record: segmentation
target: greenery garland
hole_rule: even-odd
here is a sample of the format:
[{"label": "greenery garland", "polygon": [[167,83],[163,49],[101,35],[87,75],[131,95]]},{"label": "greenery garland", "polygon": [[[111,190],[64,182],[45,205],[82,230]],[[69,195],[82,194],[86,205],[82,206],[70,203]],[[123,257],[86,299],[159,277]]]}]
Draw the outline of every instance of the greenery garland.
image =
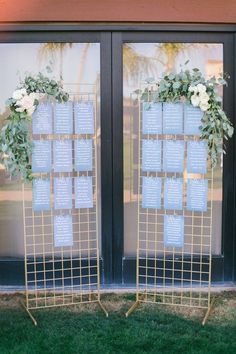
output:
[{"label": "greenery garland", "polygon": [[[147,79],[148,86],[141,93],[141,98],[145,103],[145,109],[149,109],[152,102],[185,102],[191,104],[195,107],[199,107],[204,113],[202,121],[200,138],[208,141],[208,152],[213,168],[217,163],[217,159],[219,154],[226,151],[222,145],[223,140],[232,137],[234,130],[230,121],[222,108],[222,104],[217,87],[228,84],[223,76],[218,79],[214,77],[206,80],[198,69],[193,69],[192,71],[186,70],[166,75],[157,83],[152,79]],[[32,115],[41,100],[51,98],[60,103],[68,101],[69,97],[68,93],[64,91],[61,81],[56,81],[45,76],[41,73],[35,76],[28,75],[5,104],[9,107],[10,111],[5,123],[0,132],[0,144],[1,162],[12,176],[20,174],[24,181],[31,181],[33,177],[32,175],[31,158],[33,145],[30,136],[29,129],[32,119]]]},{"label": "greenery garland", "polygon": [[233,135],[234,129],[226,114],[222,108],[222,100],[219,94],[218,86],[227,85],[227,75],[223,75],[219,78],[213,77],[206,80],[198,68],[191,70],[182,70],[178,73],[171,73],[164,76],[157,84],[154,79],[150,78],[145,81],[149,85],[142,91],[135,91],[141,95],[141,100],[145,101],[145,109],[149,109],[152,102],[171,102],[175,103],[180,102],[185,102],[201,109],[204,113],[202,120],[202,124],[200,128],[201,133],[200,138],[208,141],[208,153],[212,167],[216,166],[219,154],[226,153],[224,145],[222,145],[224,139],[228,140]]},{"label": "greenery garland", "polygon": [[5,123],[1,129],[0,134],[0,144],[1,162],[12,177],[20,174],[24,181],[29,181],[33,180],[31,162],[32,148],[33,146],[30,135],[30,127],[32,119],[32,115],[38,105],[42,100],[50,98],[60,103],[68,101],[69,97],[69,94],[63,90],[62,82],[50,79],[41,73],[39,73],[35,76],[28,75],[20,84],[11,97],[6,101],[6,105],[9,107],[10,111]]}]

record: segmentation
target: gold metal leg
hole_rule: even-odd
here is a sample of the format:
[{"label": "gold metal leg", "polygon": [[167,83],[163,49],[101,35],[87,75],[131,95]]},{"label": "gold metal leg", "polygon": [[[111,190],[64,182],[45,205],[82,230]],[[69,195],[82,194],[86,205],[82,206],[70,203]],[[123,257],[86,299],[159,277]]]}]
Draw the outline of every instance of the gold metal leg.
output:
[{"label": "gold metal leg", "polygon": [[21,304],[24,308],[28,314],[35,326],[37,326],[37,321],[36,320],[31,313],[24,303],[25,302],[21,301]]},{"label": "gold metal leg", "polygon": [[202,322],[203,327],[204,326],[206,322],[212,311],[214,302],[215,302],[215,298],[213,298],[207,311]]},{"label": "gold metal leg", "polygon": [[140,305],[140,301],[137,300],[125,314],[126,318],[127,317]]},{"label": "gold metal leg", "polygon": [[99,299],[98,302],[98,303],[100,307],[104,313],[106,317],[108,317],[108,313],[103,305]]}]

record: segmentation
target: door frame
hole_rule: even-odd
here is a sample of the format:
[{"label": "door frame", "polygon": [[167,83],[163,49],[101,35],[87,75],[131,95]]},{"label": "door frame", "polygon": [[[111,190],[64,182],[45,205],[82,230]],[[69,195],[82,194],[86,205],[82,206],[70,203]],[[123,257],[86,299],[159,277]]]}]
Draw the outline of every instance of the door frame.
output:
[{"label": "door frame", "polygon": [[[122,74],[123,72],[122,53],[122,49],[123,43],[153,43],[169,42],[202,43],[223,43],[223,48],[224,72],[229,73],[231,78],[228,85],[224,90],[223,103],[226,111],[234,124],[235,122],[234,114],[235,110],[233,97],[235,81],[234,74],[234,47],[235,35],[227,33],[177,31],[173,32],[161,31],[139,31],[135,32],[127,31],[122,32],[116,32],[112,34],[112,47],[113,51],[112,55],[113,63],[112,67],[113,83],[113,169],[113,211],[113,226],[114,244],[113,248],[117,251],[113,254],[114,276],[114,283],[135,284],[136,262],[136,257],[124,257],[124,234],[123,181],[123,86]],[[216,255],[212,257],[212,281],[219,282],[225,282],[234,280],[235,254],[235,223],[234,219],[235,211],[235,166],[233,169],[235,158],[235,134],[232,140],[226,142],[228,155],[224,155],[223,182],[222,223],[222,252],[220,256]]]},{"label": "door frame", "polygon": [[[111,240],[112,230],[112,168],[107,168],[107,166],[112,166],[112,100],[111,77],[111,32],[103,31],[72,31],[64,27],[59,30],[55,30],[51,28],[47,30],[42,26],[19,26],[16,31],[11,29],[5,32],[4,27],[0,26],[0,43],[34,43],[56,42],[77,43],[100,43],[100,74],[101,109],[100,113],[101,119],[101,209],[101,219],[102,231],[100,256],[101,282],[110,284],[112,281],[112,244]],[[25,280],[24,275],[24,261],[23,257],[4,258],[0,258],[0,285],[24,285]]]},{"label": "door frame", "polygon": [[[189,38],[196,42],[200,40],[207,42],[213,40],[225,43],[224,53],[228,52],[225,63],[225,70],[231,73],[232,80],[224,91],[224,104],[229,115],[233,119],[236,108],[236,101],[232,105],[236,79],[236,71],[233,63],[236,56],[236,25],[186,24],[103,24],[95,23],[85,24],[63,23],[56,24],[50,23],[1,23],[0,28],[0,43],[26,43],[55,41],[60,42],[90,42],[100,41],[101,45],[101,150],[102,157],[101,162],[102,223],[101,270],[101,281],[105,284],[126,284],[135,283],[136,261],[134,257],[124,258],[123,253],[124,242],[123,229],[123,153],[122,149],[123,133],[122,54],[121,48],[124,41],[160,41],[160,39],[180,41]],[[224,159],[223,186],[223,221],[222,244],[223,254],[213,258],[213,281],[229,281],[236,280],[236,260],[235,223],[234,219],[235,213],[235,148],[236,141],[235,137],[228,142],[228,153]],[[24,264],[23,259],[1,258],[0,263],[0,285],[24,285]]]}]

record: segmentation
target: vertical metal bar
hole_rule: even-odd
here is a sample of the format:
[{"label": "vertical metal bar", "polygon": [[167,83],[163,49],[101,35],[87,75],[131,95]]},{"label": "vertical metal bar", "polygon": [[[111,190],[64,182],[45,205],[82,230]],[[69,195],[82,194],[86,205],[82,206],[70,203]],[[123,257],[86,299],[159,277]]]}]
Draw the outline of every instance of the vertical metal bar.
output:
[{"label": "vertical metal bar", "polygon": [[141,100],[139,95],[138,100],[138,105],[139,109],[138,116],[138,127],[139,125],[138,134],[138,220],[137,239],[137,246],[136,265],[136,301],[139,301],[139,266],[140,248],[139,250],[140,244],[140,202],[141,184],[141,180],[140,182],[141,176],[140,170],[141,168]]},{"label": "vertical metal bar", "polygon": [[29,305],[28,300],[28,279],[27,254],[27,248],[26,231],[26,225],[25,208],[25,185],[26,184],[22,183],[22,189],[23,207],[23,217],[24,235],[24,262],[25,280],[25,285],[26,303],[26,307],[28,310]]}]

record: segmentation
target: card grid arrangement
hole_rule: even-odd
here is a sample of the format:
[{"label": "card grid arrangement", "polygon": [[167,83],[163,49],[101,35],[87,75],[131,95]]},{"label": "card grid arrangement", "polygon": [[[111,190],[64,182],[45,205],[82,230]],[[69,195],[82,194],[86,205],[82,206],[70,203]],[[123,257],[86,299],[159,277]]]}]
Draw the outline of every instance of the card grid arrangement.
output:
[{"label": "card grid arrangement", "polygon": [[[142,131],[141,152],[141,173],[140,178],[142,198],[141,199],[141,208],[148,211],[148,209],[163,209],[167,214],[163,218],[164,232],[163,239],[165,247],[184,247],[184,228],[185,221],[184,210],[197,213],[202,213],[207,212],[208,198],[208,180],[203,177],[207,172],[207,160],[208,154],[207,141],[199,140],[201,121],[202,123],[203,113],[200,109],[187,104],[157,103],[152,103],[146,108],[142,104],[141,127]],[[160,138],[156,137],[154,139],[153,135],[162,135]],[[176,135],[171,140],[168,135]],[[166,139],[163,139],[163,135],[166,135]],[[178,216],[172,213],[178,212]]]},{"label": "card grid arrangement", "polygon": [[[32,172],[40,175],[34,178],[32,185],[32,206],[34,212],[54,211],[60,211],[64,214],[54,214],[54,247],[73,246],[73,225],[71,212],[73,208],[78,209],[90,209],[94,207],[93,192],[93,141],[92,136],[95,132],[94,105],[93,101],[68,101],[70,102],[52,104],[48,102],[40,103],[33,115],[32,120],[32,131],[33,135],[39,135],[43,137],[38,140],[37,136],[33,141],[32,166]],[[43,177],[41,175],[43,173],[52,174],[52,179]],[[53,140],[43,135],[50,135],[52,134],[56,135]],[[79,135],[77,139],[67,137],[73,134]],[[60,138],[61,135],[66,135],[66,138]],[[81,137],[81,135],[86,135],[86,139]],[[73,176],[76,172],[77,177]],[[79,173],[83,173],[82,177]]]}]

